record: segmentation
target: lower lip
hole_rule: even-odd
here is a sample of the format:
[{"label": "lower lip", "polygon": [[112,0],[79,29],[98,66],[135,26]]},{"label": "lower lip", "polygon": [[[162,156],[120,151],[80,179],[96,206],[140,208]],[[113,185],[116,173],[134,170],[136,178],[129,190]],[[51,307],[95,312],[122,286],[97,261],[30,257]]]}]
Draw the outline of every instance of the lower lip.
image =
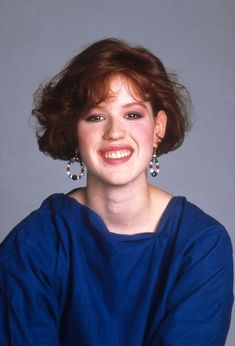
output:
[{"label": "lower lip", "polygon": [[101,152],[100,155],[101,157],[104,162],[109,164],[116,165],[125,163],[131,158],[132,154],[132,151],[131,154],[128,156],[120,158],[109,158],[105,157]]}]

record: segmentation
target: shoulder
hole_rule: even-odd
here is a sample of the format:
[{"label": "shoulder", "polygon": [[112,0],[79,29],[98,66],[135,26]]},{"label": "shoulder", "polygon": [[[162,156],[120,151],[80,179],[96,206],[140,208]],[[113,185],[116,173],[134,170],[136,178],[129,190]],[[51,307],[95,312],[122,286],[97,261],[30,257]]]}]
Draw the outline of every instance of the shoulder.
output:
[{"label": "shoulder", "polygon": [[[190,243],[204,238],[207,239],[214,237],[224,239],[227,243],[231,243],[228,233],[224,226],[214,218],[208,214],[199,207],[193,203],[188,201],[185,196],[174,196],[166,192],[151,186],[151,193],[155,202],[154,208],[156,213],[160,212],[160,219],[166,221],[169,227],[164,227],[161,231],[169,233],[174,238],[176,238],[183,243]],[[165,226],[165,222],[162,223]]]},{"label": "shoulder", "polygon": [[169,229],[167,241],[169,245],[168,252],[169,264],[168,277],[170,284],[170,291],[167,301],[167,309],[168,313],[160,331],[166,343],[174,344],[174,335],[182,335],[182,341],[180,344],[192,344],[193,340],[197,340],[197,333],[200,339],[199,344],[223,345],[229,325],[233,300],[233,266],[231,241],[228,234],[223,225],[195,205],[187,201],[185,197],[174,197],[171,201],[168,210],[167,224]]},{"label": "shoulder", "polygon": [[66,228],[63,221],[67,216],[70,208],[66,207],[67,200],[63,194],[53,194],[44,200],[40,207],[36,210],[32,212],[17,225],[8,235],[3,241],[0,246],[0,263],[6,262],[5,263],[11,259],[16,258],[30,257],[39,258],[41,262],[54,260],[59,248],[63,234],[63,230]]},{"label": "shoulder", "polygon": [[174,197],[176,218],[178,225],[176,239],[176,245],[178,250],[182,255],[186,255],[192,258],[197,259],[210,256],[217,260],[224,262],[232,262],[232,245],[230,237],[224,226],[214,218],[209,215],[196,205],[190,202],[184,197]]},{"label": "shoulder", "polygon": [[185,228],[192,232],[196,232],[197,235],[200,236],[204,234],[206,232],[210,231],[225,235],[229,235],[228,234],[224,226],[213,217],[204,211],[199,207],[193,203],[188,201],[185,197],[179,197],[179,200],[181,200],[182,213],[181,218],[182,216],[182,223],[184,224]]},{"label": "shoulder", "polygon": [[53,215],[56,208],[55,208],[58,203],[60,199],[60,194],[55,194],[50,196],[42,202],[41,206],[37,209],[33,211],[26,217],[17,225],[16,225],[3,242],[16,239],[14,238],[22,238],[22,240],[26,240],[30,237],[34,237],[35,234],[39,235],[42,234],[45,236],[50,228],[50,225],[53,219]]}]

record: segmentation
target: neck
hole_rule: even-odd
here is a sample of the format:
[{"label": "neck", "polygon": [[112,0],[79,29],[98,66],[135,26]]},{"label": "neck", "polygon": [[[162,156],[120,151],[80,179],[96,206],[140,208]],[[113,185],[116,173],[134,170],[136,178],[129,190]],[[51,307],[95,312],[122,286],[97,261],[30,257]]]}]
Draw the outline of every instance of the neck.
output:
[{"label": "neck", "polygon": [[151,217],[150,213],[151,207],[151,188],[147,183],[147,179],[143,177],[137,181],[123,186],[114,186],[112,185],[108,186],[88,177],[87,186],[84,192],[84,204],[97,212],[105,222],[107,226],[111,231],[119,233],[136,233],[138,228],[142,230],[141,226],[146,227]]}]

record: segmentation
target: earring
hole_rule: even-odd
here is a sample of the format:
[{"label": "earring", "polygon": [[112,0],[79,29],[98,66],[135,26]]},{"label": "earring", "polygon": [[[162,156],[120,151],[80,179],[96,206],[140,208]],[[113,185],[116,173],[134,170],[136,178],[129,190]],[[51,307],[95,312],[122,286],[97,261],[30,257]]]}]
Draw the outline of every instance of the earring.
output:
[{"label": "earring", "polygon": [[[75,181],[75,180],[80,179],[84,176],[85,168],[83,161],[80,158],[76,149],[75,156],[76,157],[74,157],[68,161],[67,166],[66,172],[67,172],[68,177]],[[71,171],[71,165],[76,162],[80,164],[80,174],[78,175],[72,174]]]},{"label": "earring", "polygon": [[154,146],[153,151],[153,155],[149,165],[149,171],[152,177],[156,177],[158,175],[160,168],[159,162],[157,156],[157,146]]}]

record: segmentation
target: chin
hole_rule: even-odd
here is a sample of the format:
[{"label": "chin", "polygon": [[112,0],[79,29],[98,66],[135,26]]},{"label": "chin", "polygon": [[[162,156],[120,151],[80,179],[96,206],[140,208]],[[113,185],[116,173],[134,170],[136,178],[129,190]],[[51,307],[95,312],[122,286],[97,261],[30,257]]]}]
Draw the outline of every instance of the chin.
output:
[{"label": "chin", "polygon": [[123,186],[128,185],[135,182],[139,184],[139,183],[147,181],[147,178],[146,167],[143,166],[137,170],[136,167],[130,167],[123,169],[118,168],[120,167],[111,167],[114,168],[110,170],[108,169],[96,171],[97,170],[90,170],[88,173],[88,178],[87,180],[88,184],[93,182],[94,186],[99,185],[103,185],[104,188],[109,186],[114,186],[119,187]]},{"label": "chin", "polygon": [[133,176],[130,175],[132,174],[126,174],[122,176],[120,173],[115,174],[111,174],[113,175],[107,177],[103,177],[103,183],[108,184],[106,185],[118,187],[126,186],[133,183],[140,183],[140,181],[146,181],[147,183],[147,176],[145,172],[139,175]]}]

